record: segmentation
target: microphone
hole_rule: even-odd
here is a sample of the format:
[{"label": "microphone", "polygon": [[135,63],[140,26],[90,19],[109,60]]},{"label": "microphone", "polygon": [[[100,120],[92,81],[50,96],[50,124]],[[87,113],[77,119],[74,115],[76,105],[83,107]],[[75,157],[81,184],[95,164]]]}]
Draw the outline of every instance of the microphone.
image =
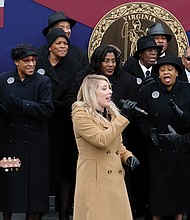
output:
[{"label": "microphone", "polygon": [[[136,106],[133,108],[138,112],[144,114],[146,116],[148,116],[148,113],[144,110]],[[126,100],[121,99],[119,102],[120,105],[123,106]]]}]

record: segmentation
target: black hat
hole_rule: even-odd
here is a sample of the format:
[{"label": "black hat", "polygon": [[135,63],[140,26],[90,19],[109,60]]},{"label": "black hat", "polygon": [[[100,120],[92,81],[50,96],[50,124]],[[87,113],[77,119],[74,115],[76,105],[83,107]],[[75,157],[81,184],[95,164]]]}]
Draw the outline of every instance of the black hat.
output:
[{"label": "black hat", "polygon": [[50,28],[51,28],[57,23],[61,21],[65,21],[69,22],[71,29],[76,23],[76,21],[65,16],[65,14],[61,11],[57,11],[59,12],[56,12],[52,14],[48,17],[48,26],[45,28],[44,28],[42,32],[44,36],[47,36],[48,33]]},{"label": "black hat", "polygon": [[35,51],[35,50],[31,44],[24,43],[22,44],[17,45],[15,48],[12,48],[11,53],[11,57],[13,61],[16,60],[18,60],[24,58],[28,56],[38,56],[36,52]]},{"label": "black hat", "polygon": [[147,32],[147,35],[150,36],[162,35],[166,37],[168,42],[172,39],[172,35],[170,34],[165,31],[163,25],[160,23],[156,23],[150,27],[149,28]]},{"label": "black hat", "polygon": [[64,30],[60,28],[52,28],[49,32],[47,36],[47,47],[48,49],[57,38],[62,36],[63,37],[67,40],[68,44],[70,44],[70,42]]},{"label": "black hat", "polygon": [[155,73],[159,74],[157,73],[159,73],[159,69],[162,65],[166,65],[168,64],[174,66],[178,71],[178,75],[182,74],[183,73],[183,69],[182,65],[183,65],[181,61],[180,57],[179,57],[172,55],[165,55],[167,56],[159,57],[157,61],[157,64],[154,65],[154,69]]},{"label": "black hat", "polygon": [[139,57],[139,52],[140,52],[149,48],[155,48],[159,50],[159,52],[158,57],[162,49],[162,46],[156,44],[156,43],[153,37],[151,36],[144,36],[140,38],[139,38],[137,42],[137,50],[134,54],[134,57],[138,59]]}]

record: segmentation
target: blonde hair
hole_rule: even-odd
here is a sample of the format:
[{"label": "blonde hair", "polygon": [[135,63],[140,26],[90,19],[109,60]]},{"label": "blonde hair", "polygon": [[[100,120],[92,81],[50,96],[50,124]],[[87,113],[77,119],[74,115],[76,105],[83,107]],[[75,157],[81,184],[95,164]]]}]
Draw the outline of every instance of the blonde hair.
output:
[{"label": "blonde hair", "polygon": [[[97,90],[99,81],[102,80],[106,81],[111,89],[111,85],[107,77],[100,75],[93,74],[85,77],[82,83],[77,96],[77,100],[72,106],[72,110],[74,111],[77,106],[81,106],[85,107],[86,110],[89,114],[100,117],[99,116],[101,115],[97,113],[100,109],[97,98]],[[113,102],[112,101],[109,107],[107,107],[107,111],[111,114],[118,115],[119,113],[118,109],[117,108]]]}]

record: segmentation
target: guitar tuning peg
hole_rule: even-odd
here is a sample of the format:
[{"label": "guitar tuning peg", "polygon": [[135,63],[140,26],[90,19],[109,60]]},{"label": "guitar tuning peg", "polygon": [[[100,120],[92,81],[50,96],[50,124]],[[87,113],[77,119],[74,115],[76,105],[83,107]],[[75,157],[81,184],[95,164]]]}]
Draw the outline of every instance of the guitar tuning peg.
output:
[{"label": "guitar tuning peg", "polygon": [[16,172],[18,171],[18,168],[15,168]]},{"label": "guitar tuning peg", "polygon": [[6,157],[3,157],[4,162],[6,159]]},{"label": "guitar tuning peg", "polygon": [[11,168],[11,171],[13,171],[13,168]]},{"label": "guitar tuning peg", "polygon": [[5,169],[5,172],[8,172],[9,170],[10,169]]},{"label": "guitar tuning peg", "polygon": [[8,157],[8,160],[11,160],[11,157]]}]

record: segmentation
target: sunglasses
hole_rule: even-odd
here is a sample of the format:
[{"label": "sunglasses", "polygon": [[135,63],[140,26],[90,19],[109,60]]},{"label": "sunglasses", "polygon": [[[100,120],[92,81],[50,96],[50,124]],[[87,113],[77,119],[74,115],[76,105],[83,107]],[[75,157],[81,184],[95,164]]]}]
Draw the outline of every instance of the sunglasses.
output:
[{"label": "sunglasses", "polygon": [[188,61],[190,61],[190,57],[183,57]]}]

